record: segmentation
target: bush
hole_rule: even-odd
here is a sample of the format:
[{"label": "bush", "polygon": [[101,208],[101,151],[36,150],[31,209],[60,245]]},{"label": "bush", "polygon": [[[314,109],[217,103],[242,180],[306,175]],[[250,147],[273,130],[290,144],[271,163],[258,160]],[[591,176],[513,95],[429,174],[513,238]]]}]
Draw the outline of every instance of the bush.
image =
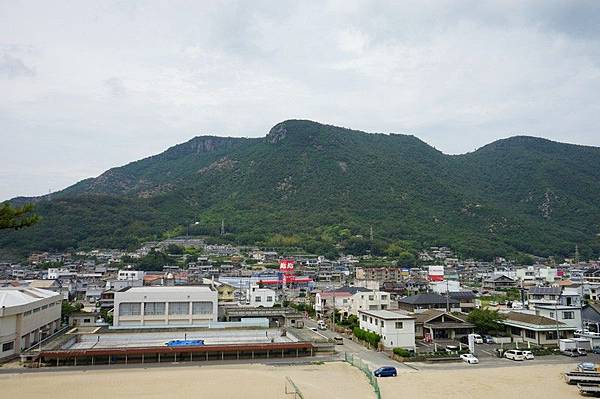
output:
[{"label": "bush", "polygon": [[412,357],[414,353],[404,348],[394,348],[393,351],[394,354],[400,357],[407,358]]},{"label": "bush", "polygon": [[353,334],[359,339],[363,341],[366,341],[371,346],[376,348],[382,337],[379,335],[375,333],[368,331],[362,329],[356,326],[353,330]]}]

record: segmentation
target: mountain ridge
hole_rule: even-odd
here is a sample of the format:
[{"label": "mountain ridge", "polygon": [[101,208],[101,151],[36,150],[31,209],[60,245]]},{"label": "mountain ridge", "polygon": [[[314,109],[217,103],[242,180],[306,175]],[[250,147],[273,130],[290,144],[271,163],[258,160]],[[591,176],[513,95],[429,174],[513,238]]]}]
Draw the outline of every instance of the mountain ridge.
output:
[{"label": "mountain ridge", "polygon": [[[415,248],[436,242],[451,245],[467,256],[485,256],[519,253],[567,255],[578,243],[584,252],[597,253],[600,212],[594,202],[600,193],[600,148],[565,144],[530,136],[519,136],[498,140],[467,154],[447,155],[412,135],[364,132],[298,119],[279,122],[262,138],[198,136],[155,155],[107,171],[97,177],[83,180],[59,192],[35,199],[46,222],[26,231],[0,235],[0,245],[18,251],[99,245],[128,246],[178,230],[189,220],[199,220],[203,227],[196,233],[214,235],[222,218],[229,221],[230,239],[246,243],[266,242],[279,233],[312,242],[309,248],[318,249],[340,244],[319,238],[327,228],[349,229],[353,234],[365,235],[369,225],[375,225],[378,238],[384,244],[397,240],[412,241]],[[117,229],[109,230],[100,213],[111,211],[122,220]],[[54,243],[40,237],[50,232],[50,222],[61,230]],[[75,226],[76,233],[65,231]]]}]

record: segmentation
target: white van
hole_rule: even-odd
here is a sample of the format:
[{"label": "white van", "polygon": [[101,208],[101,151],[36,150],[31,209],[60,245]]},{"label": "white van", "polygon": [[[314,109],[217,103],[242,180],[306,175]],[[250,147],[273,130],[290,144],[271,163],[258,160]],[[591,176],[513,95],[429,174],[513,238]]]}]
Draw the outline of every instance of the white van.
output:
[{"label": "white van", "polygon": [[519,350],[509,350],[504,353],[504,357],[515,361],[523,361],[527,358],[524,352]]},{"label": "white van", "polygon": [[325,330],[327,329],[326,326],[325,322],[323,320],[319,320],[318,323],[318,329],[321,330]]}]

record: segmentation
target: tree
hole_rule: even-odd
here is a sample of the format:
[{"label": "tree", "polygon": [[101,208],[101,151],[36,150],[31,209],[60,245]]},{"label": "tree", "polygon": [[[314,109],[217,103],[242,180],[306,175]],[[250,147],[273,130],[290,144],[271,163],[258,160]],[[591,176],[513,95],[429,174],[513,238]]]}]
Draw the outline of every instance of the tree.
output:
[{"label": "tree", "polygon": [[499,322],[504,318],[497,310],[483,309],[473,309],[468,316],[468,321],[475,325],[477,331],[483,333],[489,333],[498,331],[502,329],[502,328]]},{"label": "tree", "polygon": [[76,312],[79,312],[84,307],[82,303],[76,303],[72,304],[65,300],[63,300],[61,309],[62,319],[65,320],[72,314]]},{"label": "tree", "polygon": [[39,221],[39,216],[33,213],[33,204],[27,204],[20,207],[13,207],[7,202],[5,202],[0,205],[0,229],[14,229],[16,230],[33,225]]}]

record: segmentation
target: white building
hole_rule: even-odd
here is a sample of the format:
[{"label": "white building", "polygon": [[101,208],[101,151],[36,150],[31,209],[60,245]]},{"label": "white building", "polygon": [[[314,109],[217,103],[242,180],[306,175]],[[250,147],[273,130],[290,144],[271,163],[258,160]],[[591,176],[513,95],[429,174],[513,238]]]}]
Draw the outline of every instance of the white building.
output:
[{"label": "white building", "polygon": [[76,273],[65,268],[48,268],[47,273],[47,279],[52,280],[56,280],[56,279],[72,277],[76,276],[77,273]]},{"label": "white building", "polygon": [[367,310],[363,311],[358,311],[360,327],[361,329],[373,332],[382,336],[381,342],[386,349],[390,349],[400,347],[411,350],[415,350],[416,346],[415,339],[415,318],[411,316],[404,314],[387,310],[375,310],[371,311]]},{"label": "white building", "polygon": [[274,290],[267,288],[260,288],[256,285],[252,285],[247,292],[247,302],[250,306],[255,307],[273,307],[275,303],[277,298],[276,293]]},{"label": "white building", "polygon": [[61,316],[61,304],[62,298],[59,293],[41,289],[13,287],[9,288],[0,288],[0,360],[9,358],[19,354],[23,350],[32,346],[54,333],[60,328]]},{"label": "white building", "polygon": [[143,280],[145,273],[144,271],[139,271],[126,269],[124,270],[119,270],[117,278],[117,280]]},{"label": "white building", "polygon": [[117,328],[130,327],[161,327],[194,326],[204,327],[217,320],[218,310],[218,293],[206,286],[178,286],[176,287],[132,287],[124,291],[114,292],[114,304],[113,327]]},{"label": "white building", "polygon": [[368,291],[364,292],[357,292],[350,297],[350,313],[357,316],[359,311],[364,310],[384,310],[389,309],[392,303],[389,292],[379,291]]}]

